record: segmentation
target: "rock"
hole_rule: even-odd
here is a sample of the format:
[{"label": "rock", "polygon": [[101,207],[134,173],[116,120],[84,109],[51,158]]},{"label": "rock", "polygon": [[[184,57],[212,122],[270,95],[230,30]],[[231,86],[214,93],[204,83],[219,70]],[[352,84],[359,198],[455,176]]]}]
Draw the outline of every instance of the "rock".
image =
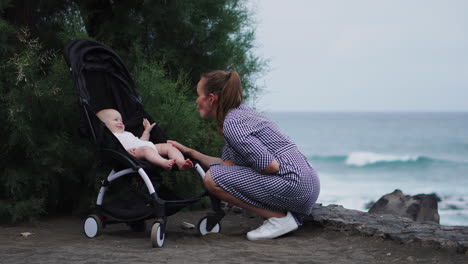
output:
[{"label": "rock", "polygon": [[445,207],[452,210],[461,210],[464,208],[462,208],[457,205],[451,204],[449,204]]},{"label": "rock", "polygon": [[367,203],[364,205],[364,208],[368,210],[373,206],[374,206],[376,202],[375,201],[371,201]]},{"label": "rock", "polygon": [[232,208],[232,212],[237,213],[235,214],[239,214],[243,213],[244,209],[241,208],[236,206],[233,206]]},{"label": "rock", "polygon": [[221,208],[224,209],[228,210],[229,209],[233,206],[228,203],[223,201],[220,201],[221,205]]},{"label": "rock", "polygon": [[429,221],[439,223],[440,219],[438,212],[438,202],[441,199],[435,194],[419,194],[414,196],[404,195],[401,190],[396,189],[394,192],[384,195],[369,209],[369,213],[376,214],[391,214],[409,218],[415,221],[422,222]]},{"label": "rock", "polygon": [[26,238],[34,234],[30,232],[23,232],[21,233],[20,234],[20,235]]},{"label": "rock", "polygon": [[258,215],[252,212],[247,210],[243,210],[243,215],[248,218],[254,218],[259,217]]},{"label": "rock", "polygon": [[195,225],[187,222],[182,222],[181,227],[183,229],[194,229],[195,227]]},{"label": "rock", "polygon": [[459,253],[468,255],[468,226],[446,226],[440,225],[434,222],[416,222],[408,218],[390,214],[380,215],[354,210],[347,209],[338,205],[333,205],[323,206],[320,204],[316,204],[310,216],[305,219],[325,228],[347,233],[378,237],[385,239],[389,239],[404,244],[412,244],[416,243],[425,246],[448,249]]}]

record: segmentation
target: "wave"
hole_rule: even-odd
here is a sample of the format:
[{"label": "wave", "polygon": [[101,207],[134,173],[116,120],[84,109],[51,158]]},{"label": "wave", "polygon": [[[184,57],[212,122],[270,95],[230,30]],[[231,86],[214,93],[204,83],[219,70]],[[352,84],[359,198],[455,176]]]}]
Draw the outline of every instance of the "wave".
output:
[{"label": "wave", "polygon": [[444,196],[446,197],[442,197],[441,201],[439,203],[439,209],[441,210],[452,211],[467,210],[468,212],[468,197],[464,196]]},{"label": "wave", "polygon": [[426,164],[438,162],[441,163],[461,163],[468,164],[468,163],[433,158],[425,156],[415,155],[399,155],[383,154],[371,152],[353,152],[348,155],[340,155],[318,156],[312,156],[311,159],[315,161],[320,161],[335,162],[342,163],[348,166],[357,167],[375,166],[382,165],[402,165],[421,164],[425,163]]},{"label": "wave", "polygon": [[361,167],[373,164],[382,163],[411,163],[420,161],[428,159],[420,156],[406,155],[398,156],[400,155],[394,155],[382,154],[370,152],[352,152],[347,158],[345,162],[346,165],[355,166]]}]

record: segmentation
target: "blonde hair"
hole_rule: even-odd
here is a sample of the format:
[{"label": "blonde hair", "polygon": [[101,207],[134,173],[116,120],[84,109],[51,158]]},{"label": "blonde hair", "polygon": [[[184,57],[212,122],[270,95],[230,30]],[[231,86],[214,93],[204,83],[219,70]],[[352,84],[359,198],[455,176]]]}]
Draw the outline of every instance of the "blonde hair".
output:
[{"label": "blonde hair", "polygon": [[212,93],[218,96],[218,100],[217,104],[216,115],[217,128],[219,133],[222,134],[224,120],[226,116],[230,110],[239,106],[242,102],[242,86],[241,82],[240,77],[236,71],[230,72],[220,70],[216,70],[203,74],[202,76],[206,81],[204,85],[204,91],[206,96]]}]

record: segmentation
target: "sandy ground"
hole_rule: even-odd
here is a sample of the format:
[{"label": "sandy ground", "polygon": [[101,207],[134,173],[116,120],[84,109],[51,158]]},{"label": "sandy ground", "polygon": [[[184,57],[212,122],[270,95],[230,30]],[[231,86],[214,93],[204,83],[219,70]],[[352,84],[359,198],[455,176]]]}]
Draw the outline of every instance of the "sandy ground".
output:
[{"label": "sandy ground", "polygon": [[[12,264],[17,263],[347,263],[435,263],[454,264],[459,263],[468,264],[468,256],[431,247],[416,245],[401,245],[393,241],[347,234],[330,230],[308,223],[294,233],[274,240],[251,242],[246,239],[245,233],[263,222],[261,218],[250,218],[243,215],[229,212],[222,222],[221,234],[212,234],[202,237],[197,236],[195,229],[188,230],[180,228],[183,221],[195,224],[206,214],[206,211],[181,212],[169,217],[164,248],[152,249],[148,232],[133,232],[124,224],[108,225],[101,236],[91,239],[86,238],[82,232],[82,218],[66,217],[43,219],[37,224],[25,224],[0,227],[0,263]],[[26,238],[21,236],[20,232],[30,232],[34,234]]]}]

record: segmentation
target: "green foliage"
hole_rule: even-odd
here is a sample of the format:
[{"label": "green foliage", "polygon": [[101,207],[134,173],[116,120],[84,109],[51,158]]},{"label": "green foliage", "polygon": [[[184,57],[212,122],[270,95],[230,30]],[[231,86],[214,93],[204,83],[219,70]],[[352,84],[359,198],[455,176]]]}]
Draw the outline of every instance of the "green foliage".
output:
[{"label": "green foliage", "polygon": [[42,198],[32,198],[25,201],[23,200],[13,203],[5,201],[0,201],[0,218],[10,218],[12,222],[20,221],[21,220],[31,218],[32,215],[38,215],[44,213],[43,207],[44,201]]},{"label": "green foliage", "polygon": [[0,0],[0,13],[3,12],[4,9],[10,7],[11,5],[12,0]]},{"label": "green foliage", "polygon": [[0,32],[2,32],[2,34],[0,34],[0,54],[5,54],[13,50],[14,46],[11,40],[14,32],[14,28],[10,26],[7,22],[1,19],[0,20]]},{"label": "green foliage", "polygon": [[66,15],[66,11],[71,8],[70,2],[61,0],[35,1],[13,0],[7,1],[3,5],[0,1],[0,5],[3,9],[2,18],[11,25],[17,28],[28,28],[29,31],[32,38],[39,38],[44,45],[49,49],[58,49],[63,45],[57,38],[57,32],[63,31],[64,20]]},{"label": "green foliage", "polygon": [[257,88],[254,83],[257,74],[263,70],[265,63],[252,53],[254,37],[254,25],[246,5],[246,0],[216,0],[138,1],[103,1],[86,0],[77,2],[84,17],[86,27],[90,35],[97,40],[109,44],[132,66],[134,62],[130,56],[131,47],[138,42],[146,56],[161,63],[170,78],[176,80],[181,72],[185,74],[192,85],[196,84],[201,74],[215,69],[236,70],[242,78],[246,98],[256,92]]},{"label": "green foliage", "polygon": [[[163,68],[163,66],[154,62],[148,62],[141,58],[133,70],[136,84],[143,99],[143,103],[146,110],[165,131],[170,138],[188,146],[214,156],[220,156],[223,142],[222,137],[218,135],[216,129],[212,120],[207,121],[200,118],[196,109],[195,98],[192,92],[193,87],[189,83],[186,77],[182,74],[174,81],[169,79]],[[177,172],[165,173],[167,184],[177,191],[186,195],[203,192],[200,177],[196,175],[192,172]]]},{"label": "green foliage", "polygon": [[61,43],[67,43],[75,39],[80,38],[88,38],[88,35],[85,29],[83,18],[77,6],[72,2],[70,2],[68,8],[60,12],[58,16],[57,15],[57,20],[60,21],[64,30],[56,32],[57,36]]},{"label": "green foliage", "polygon": [[78,117],[75,105],[77,99],[72,89],[73,85],[63,59],[57,55],[56,51],[51,50],[45,51],[37,39],[32,39],[27,30],[23,29],[18,34],[18,39],[21,45],[17,50],[1,67],[2,71],[1,88],[2,154],[0,162],[0,179],[1,215],[14,221],[30,218],[44,212],[54,212],[62,208],[72,208],[80,203],[80,190],[76,187],[87,183],[82,179],[89,173],[89,169],[82,165],[87,164],[92,164],[90,153],[76,133],[76,124]]},{"label": "green foliage", "polygon": [[[108,168],[98,167],[88,141],[78,135],[78,100],[68,68],[61,55],[61,49],[70,41],[77,38],[92,38],[106,44],[117,52],[131,71],[146,110],[167,133],[170,138],[213,156],[220,156],[223,139],[216,132],[215,123],[211,120],[202,120],[196,110],[194,86],[202,73],[215,69],[237,70],[242,77],[246,96],[254,96],[258,89],[253,85],[256,75],[263,70],[264,62],[252,53],[254,34],[253,25],[244,0],[111,1],[73,0],[29,1],[27,5],[18,0],[0,0],[0,84],[0,184],[0,220],[14,221],[31,220],[42,214],[58,213],[80,213],[89,208],[95,201],[100,180],[108,174]],[[167,173],[164,183],[185,196],[203,191],[200,177],[192,172]]]}]

